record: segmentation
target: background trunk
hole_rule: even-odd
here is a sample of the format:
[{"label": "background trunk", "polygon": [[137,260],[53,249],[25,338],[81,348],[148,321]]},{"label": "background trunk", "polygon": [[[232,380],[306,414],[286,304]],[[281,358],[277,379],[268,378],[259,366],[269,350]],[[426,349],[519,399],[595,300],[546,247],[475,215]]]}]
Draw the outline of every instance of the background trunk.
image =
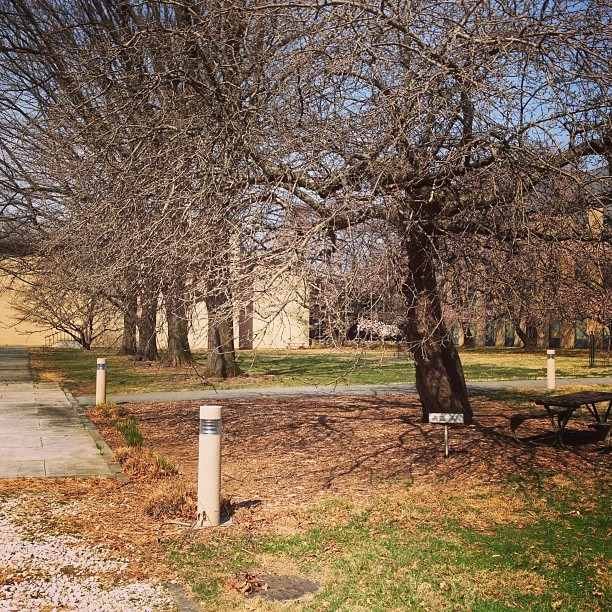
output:
[{"label": "background trunk", "polygon": [[436,412],[464,414],[466,424],[470,424],[473,415],[469,400],[461,363],[458,354],[442,317],[442,311],[435,270],[435,253],[431,238],[420,227],[407,232],[402,244],[408,256],[407,273],[402,285],[402,292],[408,304],[406,333],[414,359],[416,374],[416,387],[422,404],[423,418],[426,422],[430,413]]},{"label": "background trunk", "polygon": [[138,324],[138,349],[137,356],[138,360],[154,361],[159,358],[157,346],[157,334],[156,321],[158,300],[156,295],[144,295],[141,299],[141,311]]},{"label": "background trunk", "polygon": [[218,289],[210,292],[206,299],[206,303],[208,314],[208,372],[211,377],[226,378],[237,376],[241,373],[236,360],[233,326],[231,311],[231,299],[226,290]]},{"label": "background trunk", "polygon": [[167,351],[162,362],[166,365],[177,367],[186,366],[193,364],[193,356],[190,349],[188,334],[188,316],[186,304],[182,296],[176,296],[171,293],[165,297],[166,303],[166,317],[168,337]]},{"label": "background trunk", "polygon": [[523,344],[523,347],[527,350],[535,349],[537,345],[537,334],[529,333],[529,327],[526,332],[520,325],[513,321],[516,333],[519,337]]},{"label": "background trunk", "polygon": [[82,333],[81,333],[78,339],[78,341],[80,344],[83,350],[85,350],[90,351],[91,349],[92,342],[87,338],[86,334]]},{"label": "background trunk", "polygon": [[123,316],[123,329],[121,346],[120,350],[120,354],[125,355],[135,355],[137,352],[137,327],[136,323],[137,319],[137,296],[134,293],[126,298],[126,310]]},{"label": "background trunk", "polygon": [[464,335],[464,342],[463,346],[466,348],[474,348],[476,345],[476,337],[472,334],[472,330],[469,324],[463,324],[462,328]]}]

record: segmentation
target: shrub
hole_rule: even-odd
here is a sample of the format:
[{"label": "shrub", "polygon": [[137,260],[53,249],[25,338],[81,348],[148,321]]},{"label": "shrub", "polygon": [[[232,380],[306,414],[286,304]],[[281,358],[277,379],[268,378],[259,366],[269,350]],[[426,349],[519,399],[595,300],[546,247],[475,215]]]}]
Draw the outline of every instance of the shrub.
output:
[{"label": "shrub", "polygon": [[179,517],[194,520],[197,512],[197,492],[195,486],[182,482],[170,482],[151,494],[144,504],[144,509],[147,514],[156,518],[160,518],[164,517],[175,518]]},{"label": "shrub", "polygon": [[107,420],[113,419],[117,419],[128,415],[128,410],[125,406],[119,405],[112,403],[106,403],[95,406],[92,410],[97,411],[101,417]]},{"label": "shrub", "polygon": [[120,463],[124,473],[133,476],[137,476],[154,479],[161,478],[177,474],[178,470],[167,457],[156,453],[148,448],[139,446],[117,448],[114,454],[114,460]]},{"label": "shrub", "polygon": [[144,438],[138,427],[136,419],[132,416],[127,416],[126,418],[115,421],[112,424],[122,435],[128,447],[142,447],[144,440]]},{"label": "shrub", "polygon": [[106,403],[96,407],[99,415],[106,421],[110,421],[110,425],[121,433],[128,447],[142,447],[144,439],[139,429],[136,418],[129,414],[128,409],[124,406]]},{"label": "shrub", "polygon": [[97,405],[90,410],[96,411],[101,418],[108,420],[112,418],[116,414],[116,410],[117,406],[111,403],[106,403]]}]

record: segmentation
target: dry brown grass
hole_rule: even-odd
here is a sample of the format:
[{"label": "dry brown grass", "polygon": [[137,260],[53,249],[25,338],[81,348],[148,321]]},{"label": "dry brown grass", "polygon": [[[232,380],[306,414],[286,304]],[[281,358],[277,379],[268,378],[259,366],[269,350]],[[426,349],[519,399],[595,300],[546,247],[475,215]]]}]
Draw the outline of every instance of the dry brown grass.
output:
[{"label": "dry brown grass", "polygon": [[121,464],[123,473],[131,477],[150,479],[157,479],[175,475],[179,472],[169,459],[163,455],[157,453],[146,447],[131,447],[120,447],[116,449],[113,456],[113,460]]},{"label": "dry brown grass", "polygon": [[197,511],[197,489],[191,484],[179,481],[170,481],[151,493],[151,495],[144,501],[143,508],[146,514],[155,518],[181,518],[193,521]]}]

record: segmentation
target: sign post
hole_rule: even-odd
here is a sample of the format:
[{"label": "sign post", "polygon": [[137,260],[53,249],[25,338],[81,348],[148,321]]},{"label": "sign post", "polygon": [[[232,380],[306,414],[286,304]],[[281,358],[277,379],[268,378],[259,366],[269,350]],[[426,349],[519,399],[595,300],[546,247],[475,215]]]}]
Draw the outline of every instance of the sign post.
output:
[{"label": "sign post", "polygon": [[444,432],[445,458],[448,458],[449,454],[449,445],[448,424],[464,424],[464,414],[442,413],[429,413],[429,422],[433,424],[443,424],[445,427]]}]

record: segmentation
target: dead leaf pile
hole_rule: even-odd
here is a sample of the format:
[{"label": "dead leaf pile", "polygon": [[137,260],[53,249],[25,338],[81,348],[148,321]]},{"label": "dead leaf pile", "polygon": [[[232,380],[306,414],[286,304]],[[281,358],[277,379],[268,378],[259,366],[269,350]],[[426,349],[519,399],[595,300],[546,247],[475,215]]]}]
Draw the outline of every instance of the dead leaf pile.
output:
[{"label": "dead leaf pile", "polygon": [[156,518],[182,518],[193,521],[197,511],[197,492],[195,486],[179,481],[171,481],[156,490],[147,498],[144,504],[144,509],[147,514]]},{"label": "dead leaf pile", "polygon": [[262,591],[267,591],[269,587],[268,583],[259,580],[253,573],[247,572],[236,573],[234,578],[228,579],[223,585],[225,590],[237,592],[244,596],[251,596]]},{"label": "dead leaf pile", "polygon": [[[343,496],[358,501],[384,494],[390,484],[402,482],[414,485],[425,480],[453,482],[471,489],[475,483],[493,483],[536,473],[563,473],[569,476],[597,476],[609,458],[596,454],[601,445],[593,439],[572,441],[572,435],[567,436],[569,450],[553,447],[550,440],[537,444],[518,444],[511,436],[508,419],[518,408],[508,403],[474,398],[475,426],[454,428],[450,434],[451,456],[444,459],[443,428],[421,422],[421,411],[417,396],[404,394],[372,397],[274,398],[223,401],[223,492],[240,512],[256,507],[277,511],[299,508],[323,496]],[[167,456],[188,482],[197,482],[199,402],[175,402],[171,403],[130,405],[128,410],[136,417],[146,445]],[[525,435],[546,433],[547,423],[525,423]]]}]

